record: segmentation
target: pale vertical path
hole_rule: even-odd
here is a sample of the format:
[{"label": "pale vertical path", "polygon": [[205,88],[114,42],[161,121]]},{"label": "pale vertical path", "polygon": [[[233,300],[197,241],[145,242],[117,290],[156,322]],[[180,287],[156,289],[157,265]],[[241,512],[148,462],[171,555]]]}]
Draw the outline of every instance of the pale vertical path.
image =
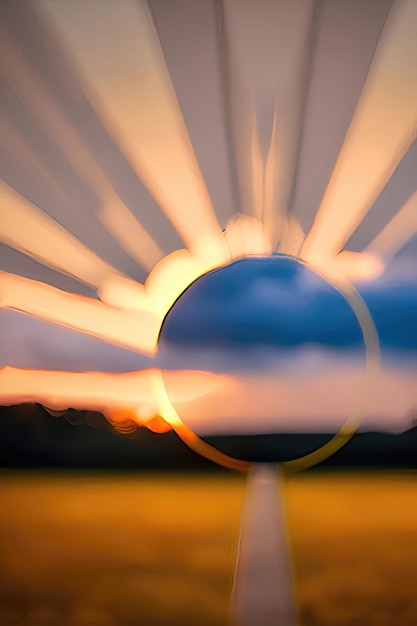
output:
[{"label": "pale vertical path", "polygon": [[327,259],[339,253],[353,232],[358,227],[416,137],[417,124],[417,3],[413,0],[396,0],[391,10],[382,33],[359,101],[320,207],[302,250],[302,259],[314,262]]},{"label": "pale vertical path", "polygon": [[218,261],[225,260],[221,231],[188,134],[164,60],[158,38],[147,3],[142,0],[125,0],[119,3],[90,0],[87,4],[81,0],[69,2],[57,0],[42,0],[38,4],[49,24],[60,33],[70,54],[78,65],[91,91],[91,99],[99,116],[106,120],[106,126],[151,194],[169,219],[189,249],[198,256],[211,257]]},{"label": "pale vertical path", "polygon": [[228,114],[236,165],[241,211],[262,220],[274,249],[278,240],[287,210],[292,188],[300,137],[312,27],[313,3],[308,0],[295,0],[291,2],[260,0],[224,0],[223,31],[228,81]]},{"label": "pale vertical path", "polygon": [[291,561],[287,534],[285,505],[283,497],[284,479],[280,469],[273,465],[256,464],[248,475],[246,493],[243,505],[240,534],[232,601],[232,613],[235,626],[296,626],[296,611],[293,594]]}]

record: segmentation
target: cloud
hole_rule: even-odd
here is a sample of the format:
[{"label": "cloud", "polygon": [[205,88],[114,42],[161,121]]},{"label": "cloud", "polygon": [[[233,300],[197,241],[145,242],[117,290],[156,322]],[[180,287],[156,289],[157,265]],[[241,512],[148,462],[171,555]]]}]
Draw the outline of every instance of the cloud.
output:
[{"label": "cloud", "polygon": [[[282,369],[307,367],[311,353],[320,352],[326,361],[329,351],[346,360],[354,353],[362,360],[364,356],[363,340],[355,317],[343,298],[324,280],[312,272],[288,259],[266,257],[241,260],[202,277],[189,287],[176,303],[163,324],[158,353],[154,359],[91,337],[13,311],[1,310],[0,315],[1,333],[0,366],[11,365],[16,367],[78,371],[94,371],[113,372],[134,371],[156,366],[166,369],[202,369],[215,372],[241,370],[265,371],[272,367]],[[380,336],[383,360],[392,364],[394,360],[400,362],[407,358],[417,358],[417,278],[403,258],[393,269],[374,281],[358,286],[375,322]]]},{"label": "cloud", "polygon": [[[341,350],[360,348],[364,343],[356,317],[342,296],[325,280],[305,267],[287,258],[275,256],[246,258],[220,268],[200,278],[187,289],[167,315],[161,331],[160,344],[162,352],[174,346],[183,348],[231,350],[235,351],[263,347],[285,349],[310,344]],[[417,350],[417,278],[411,275],[403,277],[397,275],[362,284],[358,287],[375,322],[383,349]]]}]

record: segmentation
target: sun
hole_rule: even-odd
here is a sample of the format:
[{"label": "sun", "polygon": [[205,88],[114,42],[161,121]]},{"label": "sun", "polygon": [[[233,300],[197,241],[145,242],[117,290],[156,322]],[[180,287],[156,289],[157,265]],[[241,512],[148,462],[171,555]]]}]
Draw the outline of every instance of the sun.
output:
[{"label": "sun", "polygon": [[[90,2],[87,11],[76,3],[41,0],[26,5],[21,16],[11,11],[6,15],[3,43],[8,55],[4,70],[9,97],[2,125],[9,155],[37,182],[21,187],[13,177],[2,183],[0,240],[4,245],[85,286],[84,296],[17,273],[1,271],[0,307],[66,328],[147,357],[148,367],[122,373],[22,369],[6,363],[0,373],[2,403],[39,402],[54,410],[86,408],[102,411],[116,425],[128,419],[157,431],[185,428],[174,407],[234,386],[231,375],[175,368],[162,374],[156,358],[162,323],[177,300],[198,279],[243,258],[269,258],[277,252],[325,277],[347,301],[359,323],[370,359],[377,361],[378,340],[371,316],[354,285],[380,276],[394,254],[417,232],[417,191],[411,192],[392,218],[361,251],[349,250],[349,239],[365,220],[416,138],[417,84],[416,4],[411,1],[395,2],[390,12],[379,16],[381,27],[363,81],[319,206],[310,225],[292,210],[306,141],[307,112],[300,106],[308,91],[314,98],[310,59],[306,52],[313,16],[308,2],[297,14],[279,15],[279,3],[271,9],[277,29],[287,24],[279,39],[269,30],[246,39],[245,11],[231,19],[228,30],[231,74],[230,85],[224,85],[224,102],[213,92],[212,107],[206,104],[206,114],[227,122],[216,137],[195,124],[178,92],[178,69],[169,64],[158,27],[162,27],[146,2],[127,0],[121,3]],[[82,196],[83,184],[95,208],[80,207],[70,198]],[[229,185],[223,184],[226,158],[234,150]],[[92,223],[102,255],[86,243]],[[219,150],[209,161],[203,146],[216,142]],[[39,134],[50,149],[37,152],[35,139]],[[75,184],[65,184],[60,172],[66,166]],[[146,276],[141,282],[132,277],[134,265]],[[174,250],[163,247],[169,233],[175,241]],[[110,260],[122,254],[127,271]],[[76,224],[85,224],[85,237],[75,235]],[[280,70],[270,59],[287,58]],[[54,170],[53,150],[63,160]],[[140,195],[135,207],[129,185]],[[18,108],[25,122],[18,126]],[[43,196],[30,190],[47,189]],[[31,41],[25,30],[31,23]],[[148,225],[155,219],[155,233]],[[256,71],[254,59],[264,71]]]}]

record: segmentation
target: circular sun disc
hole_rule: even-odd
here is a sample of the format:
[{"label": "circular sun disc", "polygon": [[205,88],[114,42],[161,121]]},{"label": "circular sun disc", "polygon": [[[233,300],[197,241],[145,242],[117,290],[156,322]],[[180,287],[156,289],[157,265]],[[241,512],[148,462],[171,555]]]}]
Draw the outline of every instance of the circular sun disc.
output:
[{"label": "circular sun disc", "polygon": [[[359,293],[347,281],[325,277],[294,258],[275,255],[268,257],[246,258],[208,273],[197,280],[183,293],[167,314],[159,337],[159,352],[162,357],[180,348],[189,360],[189,369],[196,368],[232,373],[236,377],[242,393],[230,398],[219,396],[217,406],[207,397],[203,403],[182,407],[175,406],[171,403],[167,377],[160,378],[165,398],[165,419],[176,421],[176,430],[195,434],[194,445],[204,437],[204,444],[199,451],[206,456],[214,455],[205,446],[211,441],[216,450],[227,457],[246,458],[250,461],[271,460],[284,463],[288,470],[297,470],[324,460],[350,439],[367,407],[367,392],[370,380],[378,366],[379,358],[378,336],[371,316]],[[320,392],[325,399],[335,394],[334,383],[337,377],[339,386],[347,399],[339,416],[339,430],[335,436],[327,435],[332,429],[324,429],[321,437],[303,437],[309,441],[289,458],[278,444],[273,452],[269,443],[267,460],[262,451],[262,440],[280,437],[279,433],[300,432],[291,428],[291,412],[304,408],[300,398],[307,393],[304,409],[310,401],[309,419],[323,419],[311,412],[311,404],[315,399],[314,384],[319,378]],[[270,394],[271,404],[277,387],[282,391],[275,409],[279,419],[265,413],[265,393]],[[355,374],[352,379],[343,380],[342,369],[354,356]],[[228,411],[233,413],[232,419],[221,421],[220,416]],[[304,420],[303,434],[309,433],[308,420]],[[322,370],[318,373],[313,370],[319,361]],[[252,376],[252,389],[245,390]],[[260,386],[258,397],[254,391],[256,385]],[[261,355],[269,362],[258,362]],[[335,364],[341,367],[336,376]],[[292,378],[292,390],[287,382]],[[358,368],[358,359],[364,366]],[[287,388],[289,397],[283,397]]]}]

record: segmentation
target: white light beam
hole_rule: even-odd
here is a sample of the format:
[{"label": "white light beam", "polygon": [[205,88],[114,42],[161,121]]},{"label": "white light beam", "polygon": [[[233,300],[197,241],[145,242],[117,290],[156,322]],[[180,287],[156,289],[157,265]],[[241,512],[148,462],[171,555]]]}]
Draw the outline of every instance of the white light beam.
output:
[{"label": "white light beam", "polygon": [[201,174],[165,64],[155,28],[146,2],[129,0],[118,3],[89,0],[88,9],[82,0],[67,2],[40,0],[46,19],[62,36],[68,50],[79,66],[91,90],[91,98],[97,112],[144,183],[178,232],[189,249],[198,256],[209,256],[223,260],[226,254],[220,228]]},{"label": "white light beam", "polygon": [[417,121],[417,6],[415,0],[396,0],[391,10],[380,38],[368,76],[326,191],[312,227],[302,248],[302,258],[312,263],[329,260],[339,253],[352,233],[361,222],[416,136]]}]

